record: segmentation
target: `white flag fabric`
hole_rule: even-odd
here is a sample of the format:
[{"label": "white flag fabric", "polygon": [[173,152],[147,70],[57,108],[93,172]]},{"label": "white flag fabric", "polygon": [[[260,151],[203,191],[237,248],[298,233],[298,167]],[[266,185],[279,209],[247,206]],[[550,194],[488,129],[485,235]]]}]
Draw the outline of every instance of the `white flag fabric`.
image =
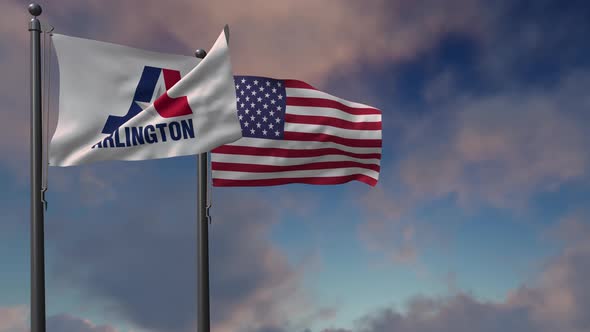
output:
[{"label": "white flag fabric", "polygon": [[141,160],[199,154],[241,138],[241,129],[237,114],[236,98],[228,45],[228,30],[227,25],[203,61],[194,57],[158,53],[107,43],[55,34],[53,38],[59,65],[60,81],[59,112],[57,128],[51,140],[49,152],[49,165],[54,166],[72,166],[104,160]]}]

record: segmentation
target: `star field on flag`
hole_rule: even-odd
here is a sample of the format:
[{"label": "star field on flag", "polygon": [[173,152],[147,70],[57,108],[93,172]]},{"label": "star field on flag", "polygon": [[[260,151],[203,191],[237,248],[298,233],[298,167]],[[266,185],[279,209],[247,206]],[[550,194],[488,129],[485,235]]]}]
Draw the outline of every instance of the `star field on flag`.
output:
[{"label": "star field on flag", "polygon": [[286,99],[286,90],[281,80],[248,76],[235,76],[236,86],[237,110],[242,130],[242,136],[245,137],[275,139],[283,139],[285,119]]}]

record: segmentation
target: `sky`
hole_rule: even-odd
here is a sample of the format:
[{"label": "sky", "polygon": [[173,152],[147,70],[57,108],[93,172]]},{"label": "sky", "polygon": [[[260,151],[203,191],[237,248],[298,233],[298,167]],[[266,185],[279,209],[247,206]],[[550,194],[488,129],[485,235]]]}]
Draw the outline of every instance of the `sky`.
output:
[{"label": "sky", "polygon": [[[590,5],[585,1],[383,0],[179,1],[54,0],[43,4],[42,23],[52,24],[59,33],[161,52],[192,55],[195,49],[210,47],[226,22],[230,26],[232,66],[235,74],[300,79],[333,95],[379,108],[383,115],[383,157],[379,182],[375,188],[358,182],[334,186],[293,185],[253,188],[213,188],[210,240],[212,332],[418,332],[447,331],[590,332],[590,286],[590,207],[590,93],[590,47],[586,37],[590,30]],[[195,156],[137,162],[104,162],[82,166],[49,169],[48,209],[45,216],[47,312],[47,332],[183,332],[196,330],[196,160]],[[29,45],[27,1],[5,0],[0,3],[0,94],[1,106],[0,139],[0,332],[26,332],[29,325]],[[56,126],[58,85],[53,86],[49,114],[51,132]],[[52,58],[52,76],[57,77],[57,61]],[[91,67],[81,77],[93,75]]]}]

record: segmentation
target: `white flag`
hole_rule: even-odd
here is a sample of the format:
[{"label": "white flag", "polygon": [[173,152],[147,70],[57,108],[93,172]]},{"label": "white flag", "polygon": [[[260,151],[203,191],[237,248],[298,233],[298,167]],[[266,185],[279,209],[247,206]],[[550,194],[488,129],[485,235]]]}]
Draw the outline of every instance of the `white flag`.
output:
[{"label": "white flag", "polygon": [[241,138],[241,128],[237,116],[235,91],[228,46],[228,30],[227,25],[203,61],[193,57],[156,53],[118,45],[55,34],[53,39],[59,64],[60,82],[60,93],[58,125],[50,143],[49,162],[51,166],[71,166],[103,160],[140,160],[199,154]]}]

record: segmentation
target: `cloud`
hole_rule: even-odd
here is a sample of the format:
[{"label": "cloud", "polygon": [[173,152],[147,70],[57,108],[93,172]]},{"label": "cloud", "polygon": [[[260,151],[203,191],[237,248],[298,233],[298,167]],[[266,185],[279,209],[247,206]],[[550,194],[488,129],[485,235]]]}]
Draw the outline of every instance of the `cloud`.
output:
[{"label": "cloud", "polygon": [[365,244],[367,249],[373,252],[385,254],[385,260],[388,262],[401,263],[415,263],[417,258],[416,233],[414,219],[407,217],[412,207],[410,201],[401,194],[394,192],[385,190],[383,184],[366,193],[361,200],[360,204],[366,212],[367,216],[358,227],[359,239]]},{"label": "cloud", "polygon": [[[378,1],[360,4],[350,1],[331,0],[319,3],[312,0],[289,1],[273,4],[260,0],[250,2],[246,10],[235,10],[240,1],[226,0],[211,2],[173,3],[164,6],[160,1],[141,1],[141,6],[137,6],[137,2],[93,1],[82,3],[63,0],[61,5],[51,9],[67,31],[75,33],[80,24],[76,18],[66,15],[78,12],[93,12],[92,17],[84,17],[91,26],[84,29],[92,33],[91,38],[99,35],[106,39],[137,44],[154,45],[153,33],[164,31],[173,38],[181,41],[191,49],[205,45],[190,45],[197,31],[202,43],[206,41],[208,36],[216,36],[221,27],[226,23],[233,27],[231,39],[235,69],[239,72],[286,77],[295,75],[303,79],[321,81],[332,71],[350,66],[361,59],[372,62],[395,61],[409,58],[434,44],[441,35],[456,30],[472,33],[484,29],[478,28],[482,11],[477,1],[454,0],[441,5],[437,1],[423,0],[419,5],[402,1]],[[168,17],[173,17],[183,25],[170,24]],[[146,19],[150,21],[150,25],[143,24]]]},{"label": "cloud", "polygon": [[[193,330],[196,319],[196,232],[194,187],[187,184],[184,178],[151,176],[149,167],[140,174],[134,174],[120,183],[106,183],[118,197],[125,197],[124,203],[117,200],[109,202],[108,212],[101,206],[93,205],[83,208],[85,218],[80,218],[76,208],[65,210],[55,206],[51,220],[56,221],[47,225],[47,245],[54,254],[49,271],[50,281],[55,283],[52,287],[76,288],[84,300],[112,318],[127,321],[143,329],[168,332]],[[249,195],[229,195],[215,192],[214,218],[210,230],[212,328],[217,332],[258,329],[265,327],[295,324],[298,317],[305,318],[313,309],[312,298],[302,289],[302,279],[309,262],[292,262],[269,240],[271,227],[280,220],[279,208],[268,201]],[[141,179],[149,178],[154,181],[130,188],[128,184]],[[165,166],[166,161],[161,161],[157,169]],[[152,197],[157,193],[158,200]]]},{"label": "cloud", "polygon": [[402,332],[432,332],[437,331],[446,332],[477,331],[481,332],[490,331],[538,331],[537,326],[527,319],[526,310],[510,310],[491,303],[481,302],[468,295],[463,294],[444,299],[418,298],[413,299],[408,311],[405,315],[391,308],[381,310],[374,314],[369,315],[359,320],[359,326],[358,331],[367,332],[397,331]]},{"label": "cloud", "polygon": [[456,86],[450,89],[452,97],[431,104],[437,110],[419,116],[404,114],[399,122],[400,139],[383,153],[395,156],[393,163],[387,160],[383,164],[381,185],[365,195],[360,205],[368,215],[358,229],[359,237],[369,250],[384,253],[387,261],[411,263],[419,261],[419,252],[432,243],[433,226],[421,221],[416,212],[434,202],[448,200],[466,212],[475,211],[482,207],[491,207],[519,213],[528,209],[532,197],[540,193],[553,192],[576,182],[589,183],[590,153],[587,148],[590,138],[585,128],[589,121],[590,97],[579,87],[590,85],[590,72],[570,72],[549,86],[531,88],[522,86],[490,93],[475,95],[462,92]]},{"label": "cloud", "polygon": [[[97,326],[88,320],[76,317],[69,314],[60,314],[48,317],[46,323],[46,328],[48,332],[117,332],[120,331],[111,326],[107,325],[103,325]],[[12,307],[0,307],[0,332],[29,332],[29,315],[28,308],[21,306],[16,306]]]},{"label": "cloud", "polygon": [[292,266],[284,255],[268,241],[270,226],[278,221],[278,211],[270,202],[257,199],[245,199],[229,194],[223,200],[223,210],[216,210],[214,232],[211,241],[216,244],[212,247],[212,272],[215,276],[212,281],[212,288],[218,291],[213,293],[212,304],[217,308],[223,308],[214,317],[219,324],[215,330],[220,332],[240,330],[240,328],[255,329],[272,326],[281,326],[307,314],[306,306],[312,305],[301,287],[302,277],[308,269],[307,262],[302,262],[297,266]]},{"label": "cloud", "polygon": [[2,135],[0,146],[1,162],[21,176],[25,175],[22,165],[27,155],[23,152],[28,150],[28,125],[27,121],[29,117],[29,71],[24,69],[29,67],[28,48],[28,20],[25,6],[10,1],[0,4],[0,9],[6,18],[0,23],[0,69],[5,77],[10,77],[0,87],[0,101],[2,99],[3,119],[0,123],[0,131]]},{"label": "cloud", "polygon": [[[400,162],[399,169],[400,179],[412,195],[418,198],[435,199],[451,194],[456,196],[457,201],[463,206],[475,203],[498,207],[513,207],[526,203],[533,193],[556,190],[570,181],[582,179],[587,176],[590,156],[585,147],[590,140],[583,125],[587,120],[584,110],[589,107],[588,98],[576,85],[590,81],[590,74],[567,74],[553,87],[529,91],[525,89],[481,97],[464,96],[458,95],[456,101],[442,107],[441,112],[409,125],[407,140],[404,147],[407,152]],[[575,104],[562,102],[568,100],[576,100]]]},{"label": "cloud", "polygon": [[48,332],[117,332],[120,331],[111,326],[106,325],[102,325],[98,326],[87,320],[75,317],[71,315],[67,314],[61,314],[52,316],[47,319],[46,326]]},{"label": "cloud", "polygon": [[543,236],[547,239],[559,242],[579,243],[586,241],[586,235],[590,233],[590,224],[584,221],[587,219],[584,217],[590,215],[590,211],[586,208],[582,208],[569,213],[564,216],[558,224],[548,230]]},{"label": "cloud", "polygon": [[586,18],[588,13],[587,8],[574,4],[563,6],[551,0],[541,0],[526,4],[525,11],[522,2],[514,1],[495,1],[489,16],[493,18],[492,28],[481,34],[479,40],[483,49],[481,53],[480,68],[500,86],[525,81],[529,84],[543,84],[554,79],[560,75],[563,68],[573,68],[577,66],[587,66],[588,48],[584,47],[585,36],[590,24]]},{"label": "cloud", "polygon": [[590,274],[590,246],[586,240],[590,233],[590,228],[588,220],[588,214],[574,214],[564,218],[552,231],[556,239],[560,239],[562,243],[566,243],[565,248],[561,254],[547,262],[544,270],[537,281],[536,285],[531,286],[525,285],[514,291],[509,295],[507,303],[513,306],[526,306],[530,308],[532,319],[544,322],[547,327],[567,331],[585,331],[590,329],[590,319],[586,314],[590,308],[590,291],[586,284]]},{"label": "cloud", "polygon": [[28,325],[28,311],[26,307],[20,306],[16,306],[12,307],[0,307],[0,332],[25,332]]},{"label": "cloud", "polygon": [[[345,332],[435,332],[489,331],[522,332],[585,332],[590,330],[590,318],[586,315],[590,308],[590,290],[587,286],[587,281],[590,277],[590,247],[586,240],[590,234],[587,215],[582,219],[573,219],[569,217],[561,221],[559,225],[553,232],[561,240],[564,247],[561,253],[547,261],[536,277],[510,292],[503,301],[485,301],[472,294],[460,291],[454,294],[440,297],[416,296],[407,302],[404,311],[391,307],[381,309],[357,319],[354,329],[350,330],[330,328],[322,332],[340,331]],[[576,235],[570,238],[572,228],[578,230]]]}]

